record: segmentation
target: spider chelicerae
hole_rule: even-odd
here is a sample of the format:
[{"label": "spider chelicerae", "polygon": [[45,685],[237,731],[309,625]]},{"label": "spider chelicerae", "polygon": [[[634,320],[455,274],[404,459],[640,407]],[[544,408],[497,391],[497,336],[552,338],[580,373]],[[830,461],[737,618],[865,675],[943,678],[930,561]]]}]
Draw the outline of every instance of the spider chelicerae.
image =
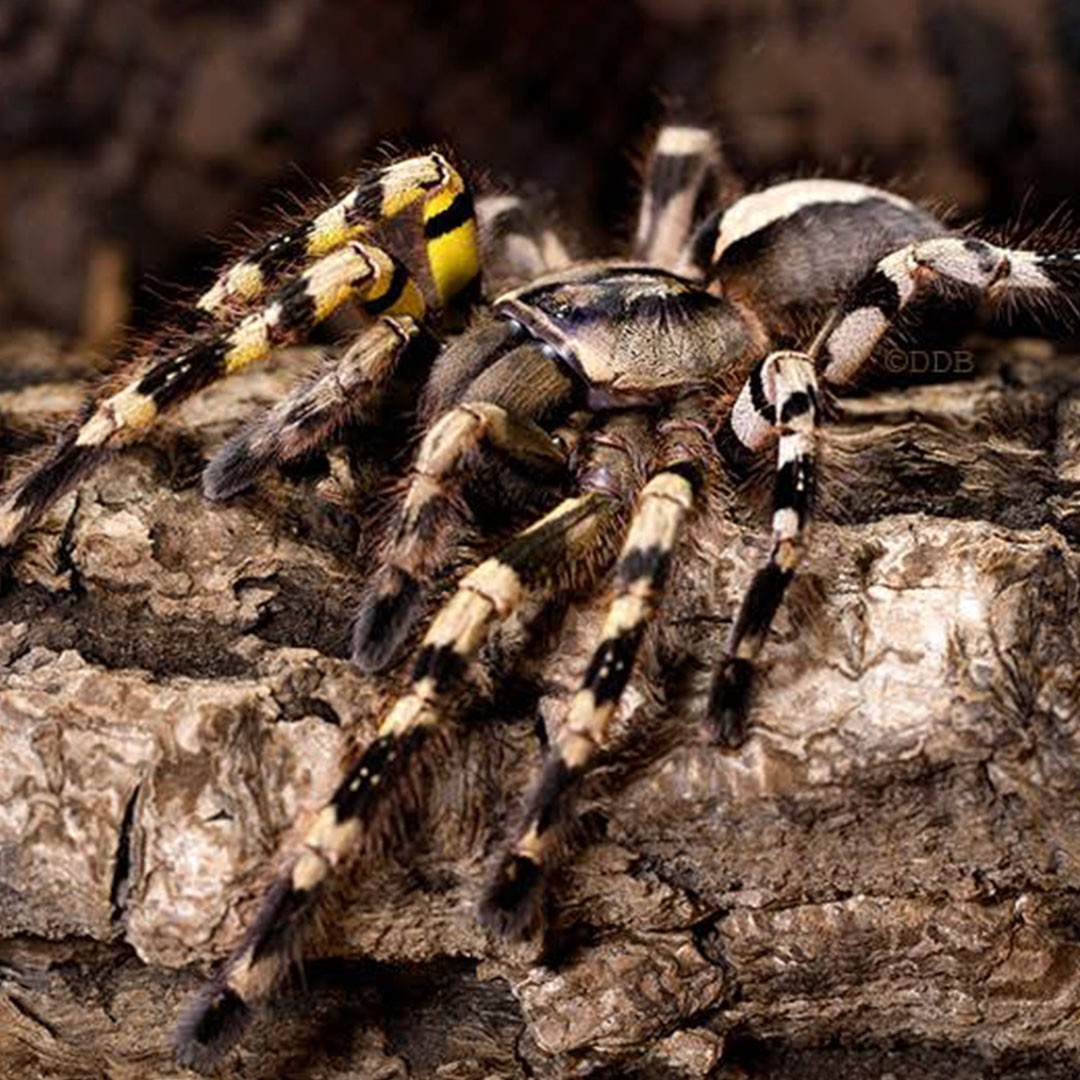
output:
[{"label": "spider chelicerae", "polygon": [[[600,758],[648,626],[655,618],[682,544],[709,525],[717,489],[761,460],[775,463],[771,553],[750,584],[715,663],[707,720],[717,743],[734,750],[743,741],[756,661],[801,555],[814,495],[816,430],[826,395],[857,385],[883,337],[916,297],[939,293],[1046,301],[1080,287],[1080,254],[1014,250],[950,232],[937,218],[901,197],[860,184],[819,179],[787,182],[723,204],[726,170],[713,134],[696,126],[662,128],[649,156],[634,247],[628,259],[572,261],[555,233],[514,195],[474,198],[460,173],[438,152],[372,170],[336,204],[242,257],[198,301],[202,325],[181,348],[143,357],[100,388],[46,454],[15,482],[0,509],[0,557],[5,558],[46,510],[119,447],[141,440],[160,414],[218,380],[309,334],[341,307],[359,308],[367,324],[327,369],[227,442],[204,471],[204,490],[211,499],[231,498],[272,468],[303,465],[337,439],[355,443],[405,396],[421,438],[353,629],[353,659],[369,672],[390,669],[414,649],[408,688],[388,712],[373,743],[344,763],[340,785],[286,861],[252,925],[179,1026],[178,1053],[183,1062],[206,1068],[237,1040],[252,1010],[276,991],[339,868],[385,845],[416,795],[417,770],[443,739],[492,627],[568,594],[610,586],[612,594],[601,636],[512,837],[495,863],[480,909],[489,926],[515,936],[537,929],[544,885],[583,779]],[[488,550],[423,627],[429,607],[466,550]]]}]

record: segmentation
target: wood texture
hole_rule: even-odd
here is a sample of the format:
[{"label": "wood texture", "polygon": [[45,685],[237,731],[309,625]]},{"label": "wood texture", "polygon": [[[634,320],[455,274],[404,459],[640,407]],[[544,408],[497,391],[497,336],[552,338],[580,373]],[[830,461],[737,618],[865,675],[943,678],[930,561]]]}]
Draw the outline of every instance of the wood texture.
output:
[{"label": "wood texture", "polygon": [[[889,390],[850,402],[825,440],[822,520],[767,650],[767,672],[753,715],[755,735],[742,754],[726,756],[703,744],[696,726],[710,659],[768,539],[762,513],[744,492],[685,555],[664,633],[650,642],[646,665],[666,699],[636,683],[611,761],[589,793],[589,837],[558,878],[545,945],[512,946],[484,937],[472,914],[481,874],[540,756],[535,716],[554,729],[595,636],[602,602],[573,606],[551,658],[529,668],[548,682],[534,709],[524,691],[477,703],[440,767],[412,841],[391,864],[357,870],[299,982],[226,1063],[219,1075],[252,1078],[744,1077],[1073,1077],[1080,1066],[1080,910],[1080,378],[1075,361],[1033,344],[981,357],[975,379]],[[355,490],[342,466],[313,491],[278,481],[223,506],[203,501],[195,483],[203,456],[258,405],[270,402],[310,359],[297,353],[196,398],[146,445],[119,458],[60,506],[28,544],[0,611],[0,1077],[180,1077],[169,1056],[170,1030],[186,997],[239,933],[278,849],[332,787],[346,738],[369,735],[397,682],[361,678],[343,658],[351,609],[371,560],[373,495]],[[40,380],[39,339],[12,346],[29,376],[8,367],[0,403],[5,451],[26,449],[79,400],[75,382]]]}]

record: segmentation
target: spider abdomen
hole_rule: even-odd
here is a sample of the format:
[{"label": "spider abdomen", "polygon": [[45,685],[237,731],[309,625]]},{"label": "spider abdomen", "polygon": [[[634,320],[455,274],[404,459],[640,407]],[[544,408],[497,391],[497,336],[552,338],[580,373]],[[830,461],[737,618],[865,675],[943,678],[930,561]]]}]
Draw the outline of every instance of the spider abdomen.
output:
[{"label": "spider abdomen", "polygon": [[785,182],[739,199],[719,219],[713,257],[713,272],[721,290],[770,315],[771,331],[788,331],[793,321],[835,303],[886,254],[913,242],[947,234],[947,227],[926,210],[892,192],[848,181],[817,179]]}]

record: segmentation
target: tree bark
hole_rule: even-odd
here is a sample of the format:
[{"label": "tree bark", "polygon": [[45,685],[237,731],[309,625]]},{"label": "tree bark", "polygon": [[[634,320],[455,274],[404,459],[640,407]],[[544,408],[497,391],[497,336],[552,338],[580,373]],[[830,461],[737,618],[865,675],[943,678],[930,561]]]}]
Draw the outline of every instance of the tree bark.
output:
[{"label": "tree bark", "polygon": [[[735,755],[705,745],[698,727],[708,668],[769,537],[755,489],[731,492],[728,511],[702,524],[674,572],[675,588],[629,697],[608,764],[587,792],[585,835],[554,882],[543,943],[512,947],[478,930],[472,911],[484,868],[541,756],[536,715],[553,731],[595,639],[603,594],[571,604],[547,659],[526,666],[538,700],[503,673],[484,681],[441,760],[412,840],[387,863],[357,868],[296,982],[222,1066],[221,1076],[330,1078],[707,1077],[1074,1077],[1080,1067],[1080,948],[1075,927],[1080,892],[1080,383],[1075,362],[1032,344],[982,358],[975,379],[887,390],[846,403],[824,438],[821,510],[807,558],[767,644],[749,744]],[[363,678],[344,659],[350,613],[372,559],[377,497],[357,486],[341,462],[314,488],[273,481],[223,506],[202,500],[196,478],[205,455],[257,405],[275,400],[307,359],[297,353],[205,393],[64,500],[27,542],[0,606],[0,1069],[2,1077],[180,1077],[169,1043],[182,1003],[240,934],[279,851],[334,786],[347,740],[369,737],[402,677]],[[21,342],[0,396],[4,450],[17,457],[79,403],[79,383],[41,378],[40,343]],[[500,656],[514,656],[518,634],[498,642]]]}]

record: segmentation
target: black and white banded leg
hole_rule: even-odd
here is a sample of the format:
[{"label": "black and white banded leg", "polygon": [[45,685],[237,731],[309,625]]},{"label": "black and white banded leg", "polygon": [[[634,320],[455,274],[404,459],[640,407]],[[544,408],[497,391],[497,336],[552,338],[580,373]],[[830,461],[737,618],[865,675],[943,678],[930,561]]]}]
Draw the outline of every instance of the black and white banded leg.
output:
[{"label": "black and white banded leg", "polygon": [[535,419],[550,422],[573,400],[574,385],[562,370],[535,345],[525,345],[503,356],[470,384],[464,403],[450,408],[427,432],[414,463],[411,478],[388,537],[381,565],[368,584],[353,628],[353,660],[365,671],[383,670],[397,659],[422,609],[425,596],[458,560],[471,539],[478,539],[473,509],[490,499],[481,477],[497,477],[498,508],[489,507],[505,526],[524,513],[553,503],[568,476],[566,452]]},{"label": "black and white banded leg", "polygon": [[746,738],[747,718],[755,662],[785,592],[801,559],[806,526],[812,509],[815,486],[815,433],[818,411],[817,384],[813,364],[804,353],[780,352],[771,354],[747,379],[731,415],[734,434],[748,450],[761,452],[778,433],[772,524],[773,545],[767,563],[756,573],[737,613],[723,657],[712,680],[707,718],[716,744],[729,748],[739,747]]},{"label": "black and white banded leg", "polygon": [[306,833],[287,871],[274,883],[241,943],[190,1007],[177,1031],[177,1055],[183,1064],[206,1070],[240,1038],[255,1008],[275,992],[299,956],[318,903],[342,864],[359,856],[379,854],[399,833],[403,813],[418,803],[423,787],[421,777],[452,721],[452,704],[493,625],[521,609],[527,600],[586,584],[600,552],[606,551],[620,523],[621,501],[595,490],[564,501],[549,514],[526,529],[460,580],[456,591],[435,616],[416,653],[408,691],[389,710],[374,739],[352,765]]},{"label": "black and white banded leg", "polygon": [[540,779],[529,796],[516,836],[503,854],[481,901],[481,921],[497,931],[517,938],[534,932],[540,921],[543,879],[558,845],[558,826],[568,818],[581,781],[608,742],[608,733],[633,670],[643,636],[661,601],[680,532],[693,508],[698,471],[690,462],[679,462],[653,476],[642,491],[615,570],[615,590],[598,643],[565,720],[547,754]]},{"label": "black and white banded leg", "polygon": [[1008,299],[1020,303],[1068,303],[1075,309],[1080,286],[1080,250],[1045,253],[1000,247],[977,238],[943,237],[913,243],[884,257],[850,292],[827,322],[809,349],[825,382],[839,388],[856,382],[882,338],[900,314],[921,291],[965,291],[994,302]]},{"label": "black and white banded leg", "polygon": [[657,266],[675,270],[697,224],[714,203],[718,192],[721,163],[719,145],[714,133],[697,126],[669,125],[661,129],[648,159],[643,193],[634,246],[635,255]]}]

